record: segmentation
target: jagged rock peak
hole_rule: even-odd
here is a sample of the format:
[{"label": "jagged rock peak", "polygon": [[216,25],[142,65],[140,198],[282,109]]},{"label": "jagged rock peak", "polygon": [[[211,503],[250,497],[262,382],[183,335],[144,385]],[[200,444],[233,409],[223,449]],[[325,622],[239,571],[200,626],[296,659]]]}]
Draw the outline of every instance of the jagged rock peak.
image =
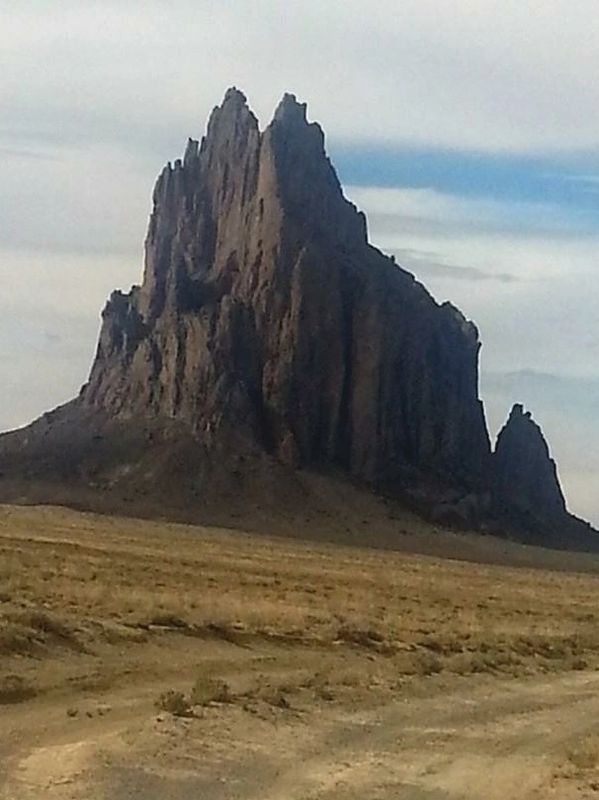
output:
[{"label": "jagged rock peak", "polygon": [[[259,128],[258,120],[249,105],[245,94],[234,86],[227,89],[221,104],[216,106],[213,110],[208,123],[207,136],[213,135],[215,128],[224,120],[228,120],[230,124],[237,119],[249,119]],[[276,125],[282,125],[292,128],[308,127],[323,132],[317,123],[309,123],[307,119],[307,103],[299,102],[295,94],[285,92],[277,106],[270,124],[266,128]]]},{"label": "jagged rock peak", "polygon": [[213,109],[208,122],[205,140],[202,144],[214,139],[221,140],[239,137],[239,131],[245,128],[253,128],[258,132],[258,120],[248,105],[246,96],[234,86],[226,91],[222,103]]},{"label": "jagged rock peak", "polygon": [[247,98],[245,94],[235,86],[231,86],[226,90],[221,107],[223,107],[227,104],[231,103],[237,105],[247,105]]},{"label": "jagged rock peak", "polygon": [[212,116],[229,116],[229,117],[250,115],[256,119],[248,104],[247,98],[244,93],[239,90],[235,87],[231,87],[226,91],[220,106],[215,107]]},{"label": "jagged rock peak", "polygon": [[447,300],[441,304],[441,308],[447,311],[459,324],[465,336],[469,337],[472,342],[476,344],[476,346],[480,348],[481,344],[479,336],[479,331],[475,323],[467,318],[460,309]]},{"label": "jagged rock peak", "polygon": [[525,406],[521,403],[515,403],[511,409],[510,414],[506,423],[498,436],[497,451],[508,437],[518,436],[522,433],[526,433],[526,439],[530,442],[534,441],[540,452],[550,458],[549,449],[541,428],[535,421],[531,411],[525,409]]},{"label": "jagged rock peak", "polygon": [[285,93],[275,111],[273,121],[283,123],[307,123],[307,104],[298,102],[295,94],[289,93]]},{"label": "jagged rock peak", "polygon": [[154,192],[155,203],[147,236],[145,273],[141,291],[107,307],[96,360],[81,402],[113,417],[175,419],[187,425],[206,447],[219,446],[229,430],[290,464],[333,463],[368,481],[390,483],[419,473],[472,485],[486,473],[490,450],[483,410],[478,395],[478,332],[453,306],[440,307],[415,279],[368,243],[365,218],[345,197],[324,146],[324,135],[318,123],[307,123],[306,106],[289,93],[283,97],[270,125],[261,133],[244,95],[233,87],[212,114],[200,148],[190,139],[181,166],[166,169]]},{"label": "jagged rock peak", "polygon": [[199,149],[199,141],[188,137],[188,140],[185,151],[183,161],[184,166],[188,166],[196,160],[198,155]]},{"label": "jagged rock peak", "polygon": [[494,494],[497,503],[538,519],[554,523],[559,522],[567,513],[564,495],[558,477],[556,465],[551,456],[547,442],[540,427],[522,404],[515,404],[504,427],[499,433],[493,458]]}]

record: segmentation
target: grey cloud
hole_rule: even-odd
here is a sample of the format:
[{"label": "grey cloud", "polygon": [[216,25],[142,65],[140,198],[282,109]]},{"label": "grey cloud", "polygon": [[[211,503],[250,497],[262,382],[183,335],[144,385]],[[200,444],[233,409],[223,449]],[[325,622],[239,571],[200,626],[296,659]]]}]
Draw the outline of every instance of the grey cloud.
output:
[{"label": "grey cloud", "polygon": [[579,376],[548,373],[531,369],[502,372],[488,371],[484,376],[484,385],[487,391],[508,392],[519,398],[528,398],[531,402],[545,407],[549,405],[566,413],[576,412],[578,418],[582,413],[599,423],[599,376]]},{"label": "grey cloud", "polygon": [[472,219],[454,218],[441,219],[423,214],[395,213],[386,213],[377,211],[368,214],[369,229],[379,238],[395,234],[414,236],[424,235],[441,239],[451,238],[467,230],[469,235],[483,234],[488,238],[500,239],[507,236],[516,239],[528,239],[532,234],[554,240],[570,239],[574,233],[580,237],[596,236],[595,224],[590,225],[586,217],[581,216],[580,220],[568,218],[564,213],[563,219],[553,219],[547,221],[540,218],[511,216],[491,218]]},{"label": "grey cloud", "polygon": [[[86,150],[98,144],[116,146],[126,153],[130,159],[143,163],[157,159],[166,160],[177,157],[188,135],[198,135],[198,122],[194,115],[180,115],[167,120],[161,115],[152,116],[137,112],[133,116],[122,107],[95,109],[56,105],[51,100],[41,98],[39,104],[25,107],[16,102],[2,111],[17,123],[11,127],[0,127],[0,153],[11,154],[16,157],[26,157],[48,159],[66,157],[65,150]],[[53,147],[54,153],[46,152]]]},{"label": "grey cloud", "polygon": [[268,114],[284,89],[293,89],[313,103],[312,111],[335,137],[415,142],[491,150],[588,150],[597,148],[596,124],[588,110],[599,103],[599,86],[579,76],[595,74],[599,67],[598,35],[589,24],[595,13],[594,0],[554,0],[549,13],[532,16],[526,4],[509,0],[500,5],[483,2],[475,15],[468,0],[443,5],[436,0],[406,0],[399,16],[396,0],[380,0],[371,7],[360,0],[288,0],[282,16],[278,0],[261,0],[257,3],[179,0],[175,5],[150,0],[137,8],[127,3],[16,3],[0,14],[0,66],[3,78],[3,119],[13,119],[17,130],[81,138],[112,135],[132,149],[161,135],[170,136],[165,120],[175,128],[201,119],[229,83],[241,82],[261,115]]},{"label": "grey cloud", "polygon": [[59,253],[119,253],[124,256],[141,255],[144,231],[150,207],[150,194],[158,167],[133,165],[119,152],[106,147],[85,152],[64,148],[60,159],[24,159],[15,157],[3,160],[3,178],[0,184],[0,200],[1,216],[0,245],[5,252],[9,248]]},{"label": "grey cloud", "polygon": [[[40,152],[33,150],[22,149],[15,147],[9,147],[0,145],[0,159],[4,160],[11,159],[42,161],[54,161],[59,159],[58,155],[45,152]],[[0,131],[0,138],[2,138],[2,134]]]},{"label": "grey cloud", "polygon": [[478,268],[445,263],[440,259],[439,254],[422,252],[409,249],[397,249],[393,252],[399,263],[410,271],[414,272],[417,277],[426,276],[432,276],[454,280],[477,281],[497,281],[501,283],[512,283],[521,281],[519,277],[508,273],[487,271]]}]

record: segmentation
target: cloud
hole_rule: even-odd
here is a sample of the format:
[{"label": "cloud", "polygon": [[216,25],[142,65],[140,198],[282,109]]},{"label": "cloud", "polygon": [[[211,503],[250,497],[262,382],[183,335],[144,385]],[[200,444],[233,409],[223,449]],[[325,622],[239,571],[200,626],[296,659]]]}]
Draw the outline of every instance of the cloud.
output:
[{"label": "cloud", "polygon": [[143,236],[149,210],[151,189],[155,174],[160,170],[161,162],[141,166],[114,147],[97,145],[86,150],[74,149],[60,150],[60,156],[52,157],[45,151],[15,155],[4,160],[0,188],[0,202],[2,225],[0,232],[0,247],[7,249],[41,250],[57,252],[138,253],[141,260]]},{"label": "cloud", "polygon": [[175,141],[195,131],[228,84],[241,84],[264,121],[283,91],[292,89],[311,103],[311,115],[322,120],[332,137],[348,140],[406,142],[489,151],[532,151],[597,150],[596,124],[589,110],[599,105],[599,86],[587,77],[599,71],[599,53],[593,0],[550,0],[534,8],[516,0],[478,0],[475,9],[470,1],[406,0],[399,9],[395,0],[365,4],[360,0],[288,0],[282,16],[278,0],[230,0],[182,0],[170,5],[154,0],[138,5],[104,2],[50,4],[28,0],[0,13],[0,66],[3,78],[1,108],[16,134],[58,135],[81,141],[118,141],[133,148]]},{"label": "cloud", "polygon": [[582,187],[583,191],[595,195],[599,190],[599,175],[592,175],[574,174],[566,176],[569,181]]},{"label": "cloud", "polygon": [[570,510],[584,519],[591,521],[595,527],[599,529],[599,514],[597,508],[597,488],[599,484],[599,470],[584,469],[560,470],[560,475],[567,497],[571,498]]},{"label": "cloud", "polygon": [[[502,371],[486,370],[483,374],[483,390],[485,394],[500,397],[512,397],[514,402],[519,401],[541,414],[560,417],[567,420],[567,424],[571,431],[579,429],[584,437],[592,435],[589,431],[596,428],[599,417],[599,375],[583,375],[548,373],[539,371],[533,368],[511,371]],[[599,428],[596,435],[599,441]],[[580,451],[576,456],[579,462]]]},{"label": "cloud", "polygon": [[41,160],[48,160],[52,161],[58,158],[55,154],[46,153],[23,149],[0,146],[0,160],[11,160],[15,159],[20,160],[32,160],[36,161]]},{"label": "cloud", "polygon": [[0,253],[0,267],[3,291],[0,295],[0,323],[6,324],[6,317],[11,314],[14,320],[20,313],[23,319],[29,318],[36,321],[36,329],[60,332],[54,325],[45,325],[45,319],[52,318],[64,320],[59,327],[62,332],[73,321],[90,320],[96,326],[102,306],[110,293],[114,288],[128,289],[132,283],[139,282],[141,275],[141,263],[135,258],[109,254],[54,253],[42,250],[31,251],[3,249]]},{"label": "cloud", "polygon": [[548,373],[529,368],[514,371],[500,372],[489,371],[487,378],[488,384],[495,387],[510,387],[511,390],[520,388],[541,393],[546,396],[548,392],[554,400],[559,401],[565,397],[575,397],[577,402],[584,405],[599,405],[599,374],[591,375],[575,375]]},{"label": "cloud", "polygon": [[581,231],[598,228],[595,199],[589,189],[596,185],[596,176],[599,165],[597,155],[588,154],[490,153],[460,149],[448,149],[420,146],[399,146],[354,143],[344,144],[332,140],[331,148],[334,162],[344,183],[351,186],[375,186],[380,188],[433,190],[446,196],[466,198],[472,201],[491,200],[505,204],[524,204],[528,207],[547,210],[559,208],[559,219],[554,213],[549,220],[555,234],[566,222],[570,228],[577,226]]},{"label": "cloud", "polygon": [[560,446],[570,462],[570,466],[580,466],[583,461],[599,470],[599,463],[596,459],[596,449],[599,445],[599,375],[550,374],[530,368],[509,372],[485,371],[482,379],[483,390],[486,395],[504,398],[510,397],[525,404],[539,415],[562,425],[564,442]]},{"label": "cloud", "polygon": [[441,257],[435,253],[428,253],[403,249],[396,249],[394,254],[400,264],[418,277],[434,276],[451,280],[480,281],[498,281],[504,283],[519,282],[520,278],[509,273],[490,273],[478,268],[445,263],[441,261]]},{"label": "cloud", "polygon": [[594,185],[599,184],[599,175],[589,174],[573,174],[565,176],[568,180],[585,184],[590,184]]},{"label": "cloud", "polygon": [[2,367],[2,391],[0,405],[0,431],[24,425],[42,413],[76,395],[88,372],[96,344],[101,310],[110,292],[117,287],[128,289],[131,283],[139,280],[140,267],[134,259],[105,255],[58,254],[40,250],[30,252],[2,250],[0,254],[0,273],[2,277],[2,291],[0,295],[0,363]]},{"label": "cloud", "polygon": [[527,238],[535,234],[551,238],[569,237],[573,234],[586,235],[599,231],[595,220],[592,228],[577,215],[572,216],[560,204],[537,201],[503,200],[486,197],[471,197],[429,188],[362,186],[348,185],[345,192],[358,206],[366,210],[372,227],[384,232],[403,230],[409,232],[423,231],[428,235],[444,236],[467,232],[471,235],[478,233],[498,237],[522,235]]}]

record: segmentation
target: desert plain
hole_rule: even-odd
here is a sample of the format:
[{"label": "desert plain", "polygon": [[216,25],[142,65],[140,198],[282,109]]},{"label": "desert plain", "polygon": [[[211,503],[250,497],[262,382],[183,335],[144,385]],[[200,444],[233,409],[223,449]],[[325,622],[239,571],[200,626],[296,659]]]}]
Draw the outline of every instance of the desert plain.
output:
[{"label": "desert plain", "polygon": [[157,799],[256,800],[348,800],[355,798],[423,800],[582,798],[599,794],[599,558],[526,547],[502,540],[435,529],[407,515],[394,521],[397,549],[371,547],[370,531],[384,524],[374,516],[360,521],[364,532],[350,544],[315,542],[301,536],[260,535],[231,527],[206,527],[78,512],[57,507],[0,506],[0,798],[4,800]]}]

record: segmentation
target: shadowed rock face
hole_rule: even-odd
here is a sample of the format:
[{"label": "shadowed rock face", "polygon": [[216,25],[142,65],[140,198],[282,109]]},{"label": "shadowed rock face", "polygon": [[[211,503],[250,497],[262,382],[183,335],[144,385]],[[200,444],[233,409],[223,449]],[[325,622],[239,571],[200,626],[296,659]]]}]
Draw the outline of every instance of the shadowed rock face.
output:
[{"label": "shadowed rock face", "polygon": [[82,395],[83,403],[117,416],[155,416],[184,420],[209,447],[231,428],[291,465],[333,463],[368,481],[392,481],[414,470],[459,483],[478,482],[487,469],[489,443],[478,388],[478,335],[475,326],[450,304],[438,305],[418,282],[368,243],[365,218],[345,197],[324,149],[324,137],[319,125],[306,121],[306,107],[289,94],[283,98],[270,125],[262,133],[242,93],[232,88],[213,112],[201,145],[190,139],[183,160],[166,167],[157,181],[147,241],[144,280],[128,295],[114,294],[107,306],[95,364]]},{"label": "shadowed rock face", "polygon": [[568,516],[554,465],[539,427],[516,405],[492,456],[478,386],[479,337],[476,327],[449,303],[439,305],[416,279],[368,243],[365,217],[345,197],[325,151],[322,129],[306,120],[306,106],[285,94],[269,126],[262,132],[242,93],[232,88],[211,115],[203,141],[189,140],[183,158],[165,167],[156,184],[146,242],[143,283],[126,294],[114,292],[106,306],[97,352],[89,380],[77,399],[21,431],[0,437],[0,498],[77,502],[88,507],[124,508],[135,500],[137,510],[168,501],[170,509],[221,506],[246,495],[257,508],[267,493],[275,507],[295,467],[329,466],[410,500],[414,507],[438,520],[469,527],[485,523],[498,530],[552,531],[551,543],[564,545],[572,529],[584,548],[590,528]]},{"label": "shadowed rock face", "polygon": [[496,505],[513,513],[554,523],[566,520],[568,516],[564,497],[558,478],[556,465],[551,457],[547,443],[540,428],[534,421],[530,413],[525,411],[522,405],[516,404],[513,408],[508,420],[498,436],[493,462],[493,494]]}]

